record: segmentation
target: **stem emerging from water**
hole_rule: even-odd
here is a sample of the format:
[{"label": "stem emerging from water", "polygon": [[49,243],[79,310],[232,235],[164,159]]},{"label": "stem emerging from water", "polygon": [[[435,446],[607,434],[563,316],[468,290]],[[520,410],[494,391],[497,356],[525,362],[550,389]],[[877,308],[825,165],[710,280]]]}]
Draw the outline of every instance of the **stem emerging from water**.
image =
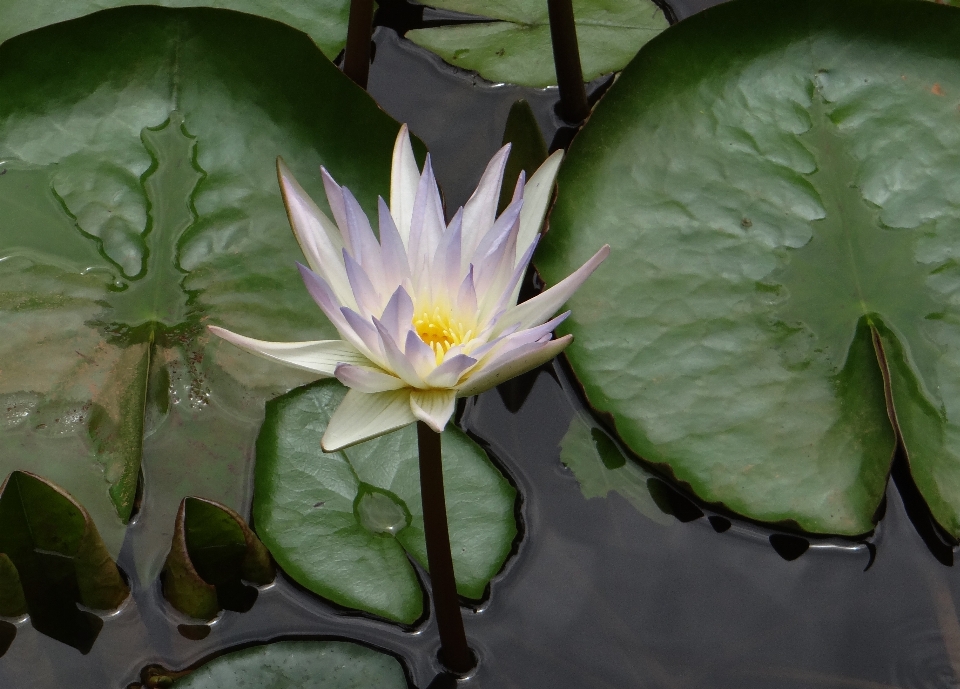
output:
[{"label": "stem emerging from water", "polygon": [[417,421],[419,461],[425,536],[434,607],[441,641],[440,660],[451,670],[458,673],[466,673],[474,667],[474,658],[467,645],[456,586],[450,544],[445,501],[441,455],[441,435],[422,422]]},{"label": "stem emerging from water", "polygon": [[548,0],[548,10],[555,67],[560,95],[561,117],[572,123],[581,122],[588,116],[589,110],[583,78],[572,4],[572,0]]},{"label": "stem emerging from water", "polygon": [[348,24],[348,32],[343,63],[343,72],[362,88],[366,89],[368,80],[371,54],[370,46],[372,33],[373,11],[373,0],[351,0]]}]

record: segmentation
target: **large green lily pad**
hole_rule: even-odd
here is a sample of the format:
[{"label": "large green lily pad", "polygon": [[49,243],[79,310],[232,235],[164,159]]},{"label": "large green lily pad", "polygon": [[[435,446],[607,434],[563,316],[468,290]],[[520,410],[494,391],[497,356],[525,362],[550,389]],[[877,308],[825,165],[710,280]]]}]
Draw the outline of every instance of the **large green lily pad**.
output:
[{"label": "large green lily pad", "polygon": [[[319,441],[346,388],[328,379],[300,389],[268,404],[267,415],[257,445],[254,516],[257,532],[282,569],[302,585],[338,604],[367,611],[401,623],[414,623],[423,613],[422,589],[407,555],[427,569],[420,490],[416,426],[409,427],[337,452],[323,453]],[[517,530],[514,513],[516,491],[489,460],[483,450],[452,425],[443,432],[442,445],[446,499],[452,553],[459,594],[477,600],[509,555]]]},{"label": "large green lily pad", "polygon": [[115,9],[11,39],[0,47],[0,324],[0,471],[27,470],[57,482],[88,509],[112,554],[117,554],[136,495],[138,472],[144,472],[144,535],[136,541],[139,575],[149,580],[158,573],[171,540],[178,505],[186,494],[208,498],[244,513],[250,500],[249,475],[265,400],[310,380],[299,372],[258,359],[209,335],[204,326],[212,322],[263,340],[303,340],[337,336],[303,288],[294,262],[303,258],[289,228],[276,182],[275,157],[281,153],[314,197],[323,198],[317,168],[322,163],[355,192],[369,213],[388,188],[391,150],[398,126],[327,60],[305,35],[274,22],[224,10],[142,8]]},{"label": "large green lily pad", "polygon": [[[556,79],[546,0],[431,0],[425,4],[440,8],[475,15],[497,21],[420,29],[407,32],[406,37],[456,66],[476,71],[487,80],[536,87],[555,85]],[[661,9],[650,0],[574,0],[573,5],[584,80],[588,81],[600,75],[622,69],[645,43],[665,29],[668,23]]]},{"label": "large green lily pad", "polygon": [[345,45],[350,0],[286,0],[279,2],[272,0],[4,0],[0,5],[0,43],[14,36],[52,24],[76,18],[104,9],[135,5],[154,5],[173,8],[208,7],[234,10],[264,17],[288,24],[308,34],[322,51],[332,60]]},{"label": "large green lily pad", "polygon": [[884,373],[875,352],[882,352],[889,367],[891,408],[909,455],[911,473],[936,518],[951,534],[960,535],[960,205],[960,11],[925,3],[808,0],[786,4],[748,1],[725,4],[681,23],[647,45],[608,93],[576,140],[560,174],[558,201],[537,263],[549,284],[557,281],[607,241],[612,255],[572,300],[570,359],[594,407],[610,413],[621,436],[637,453],[671,473],[703,498],[757,519],[791,524],[813,532],[856,534],[870,531],[887,479],[896,437],[885,406]]},{"label": "large green lily pad", "polygon": [[171,684],[176,689],[223,689],[227,687],[255,687],[261,689],[403,689],[408,686],[402,666],[394,657],[354,643],[331,641],[286,641],[241,650],[220,656]]}]

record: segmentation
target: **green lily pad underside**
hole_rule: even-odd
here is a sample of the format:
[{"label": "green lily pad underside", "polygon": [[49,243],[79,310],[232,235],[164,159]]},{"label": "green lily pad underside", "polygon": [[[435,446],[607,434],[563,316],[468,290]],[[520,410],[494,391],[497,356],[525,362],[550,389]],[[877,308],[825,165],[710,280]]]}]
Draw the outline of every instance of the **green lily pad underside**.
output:
[{"label": "green lily pad underside", "polygon": [[401,663],[391,656],[353,643],[334,641],[284,641],[221,655],[172,684],[175,689],[223,689],[227,687],[256,687],[260,689],[390,689],[406,689],[408,685]]},{"label": "green lily pad underside", "polygon": [[[913,477],[939,524],[960,536],[960,160],[960,11],[925,3],[813,0],[777,5],[752,1],[725,4],[681,23],[650,43],[623,73],[575,141],[560,175],[558,201],[537,263],[549,285],[564,276],[606,241],[613,247],[610,258],[572,299],[568,330],[577,337],[568,354],[593,407],[611,414],[621,438],[638,454],[672,474],[703,498],[758,520],[789,523],[812,532],[858,534],[869,531],[883,495],[899,428]],[[889,365],[890,420],[878,351]]]},{"label": "green lily pad underside", "polygon": [[[338,452],[322,453],[319,443],[329,419],[346,391],[337,381],[326,380],[304,387],[268,403],[266,418],[257,445],[255,483],[254,522],[259,536],[284,571],[305,587],[340,605],[363,610],[400,623],[412,624],[424,614],[422,588],[409,557],[427,569],[420,488],[416,429],[413,425]],[[480,600],[488,583],[503,566],[517,534],[514,509],[517,493],[480,448],[451,424],[442,436],[444,478],[451,545],[458,591],[464,597]]]},{"label": "green lily pad underside", "polygon": [[[540,0],[429,0],[428,5],[499,21],[411,30],[405,36],[456,66],[476,71],[489,81],[515,83],[523,86],[544,87],[557,84],[546,0]],[[589,81],[600,75],[621,70],[644,44],[667,27],[668,23],[661,9],[649,0],[574,0],[573,5],[584,80]]]},{"label": "green lily pad underside", "polygon": [[260,339],[297,341],[337,337],[301,283],[294,262],[304,260],[288,224],[276,181],[275,158],[281,154],[313,196],[322,198],[318,167],[323,164],[354,192],[369,214],[388,189],[391,150],[398,125],[334,67],[305,35],[275,22],[225,10],[140,8],[110,10],[20,36],[0,46],[0,321],[0,471],[28,470],[60,484],[87,508],[112,554],[118,553],[142,468],[144,480],[143,508],[151,514],[135,544],[140,575],[147,581],[157,575],[171,541],[178,504],[186,494],[215,500],[243,513],[250,505],[249,477],[265,400],[309,381],[312,376],[256,358],[210,335],[204,326],[211,322]]},{"label": "green lily pad underside", "polygon": [[286,0],[279,2],[272,0],[5,0],[0,6],[0,43],[17,35],[56,23],[74,19],[100,10],[135,5],[152,5],[175,8],[207,7],[234,10],[271,19],[287,24],[308,34],[328,58],[333,59],[345,45],[350,0]]}]

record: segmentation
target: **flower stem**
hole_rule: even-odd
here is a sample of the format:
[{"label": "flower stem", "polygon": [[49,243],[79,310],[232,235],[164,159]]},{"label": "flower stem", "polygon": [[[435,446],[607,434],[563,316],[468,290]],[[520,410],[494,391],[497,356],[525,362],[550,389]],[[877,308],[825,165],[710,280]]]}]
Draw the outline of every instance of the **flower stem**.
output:
[{"label": "flower stem", "polygon": [[466,673],[475,666],[474,657],[467,645],[456,586],[450,544],[444,492],[441,452],[441,435],[422,422],[417,421],[421,491],[426,544],[434,607],[437,620],[441,644],[440,658],[446,667],[456,673]]},{"label": "flower stem", "polygon": [[373,17],[373,0],[351,0],[348,24],[348,31],[343,63],[343,72],[362,88],[366,89],[368,80],[371,54],[370,46],[371,42]]},{"label": "flower stem", "polygon": [[589,115],[589,110],[583,78],[573,11],[572,0],[548,0],[548,10],[555,67],[560,95],[561,116],[569,122],[574,123],[583,121]]}]

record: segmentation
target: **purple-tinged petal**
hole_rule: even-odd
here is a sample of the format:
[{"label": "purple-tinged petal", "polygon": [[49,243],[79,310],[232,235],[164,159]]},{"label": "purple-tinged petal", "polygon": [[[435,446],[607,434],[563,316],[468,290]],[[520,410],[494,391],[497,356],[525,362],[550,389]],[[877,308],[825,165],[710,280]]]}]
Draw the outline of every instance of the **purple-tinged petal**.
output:
[{"label": "purple-tinged petal", "polygon": [[359,350],[342,340],[334,340],[299,342],[272,342],[253,339],[212,325],[207,328],[214,334],[236,346],[262,358],[289,365],[293,367],[317,373],[325,377],[333,376],[338,365],[342,363],[357,364],[366,364],[370,362]]},{"label": "purple-tinged petal", "polygon": [[405,342],[406,335],[412,326],[412,322],[414,306],[410,297],[403,286],[399,286],[392,295],[379,319],[382,324],[395,342]]},{"label": "purple-tinged petal", "polygon": [[549,361],[559,354],[572,340],[572,335],[567,335],[561,338],[544,343],[535,343],[516,348],[501,358],[475,371],[458,389],[458,397],[466,397],[481,393],[499,384],[533,369]]},{"label": "purple-tinged petal", "polygon": [[576,271],[553,287],[509,310],[497,323],[497,332],[517,323],[523,329],[542,323],[551,317],[569,298],[603,261],[609,254],[610,249],[609,245],[604,245],[600,250]]},{"label": "purple-tinged petal", "polygon": [[458,383],[461,375],[476,363],[478,359],[462,354],[458,354],[452,357],[448,355],[442,363],[429,374],[425,377],[426,384],[434,388],[452,388]]},{"label": "purple-tinged petal", "polygon": [[460,269],[461,265],[460,256],[463,211],[461,207],[457,212],[441,238],[432,261],[431,269],[433,276],[431,287],[434,291],[434,302],[435,304],[438,290],[448,299],[452,297],[460,282]]},{"label": "purple-tinged petal", "polygon": [[390,204],[390,211],[402,242],[407,247],[410,233],[410,223],[420,178],[420,173],[415,160],[406,124],[402,124],[394,146],[391,173]]},{"label": "purple-tinged petal", "polygon": [[544,324],[528,329],[501,336],[492,341],[497,343],[494,347],[480,348],[470,354],[481,361],[481,366],[485,367],[494,363],[497,359],[522,346],[552,339],[552,333],[572,312],[567,311]]},{"label": "purple-tinged petal", "polygon": [[366,272],[352,256],[344,248],[343,256],[346,274],[360,311],[364,318],[369,318],[380,313],[383,306],[381,297]]},{"label": "purple-tinged petal", "polygon": [[428,153],[420,180],[412,214],[410,235],[408,243],[408,257],[414,281],[421,278],[433,254],[445,228],[442,206],[431,163],[431,159]]},{"label": "purple-tinged petal", "polygon": [[374,324],[379,334],[387,364],[384,368],[401,378],[411,387],[420,388],[424,387],[422,377],[416,367],[399,347],[385,327],[378,319],[374,319]]},{"label": "purple-tinged petal", "polygon": [[384,360],[384,355],[378,335],[377,330],[372,323],[353,310],[346,307],[342,307],[341,312],[345,320],[351,329],[361,341],[366,350],[370,352],[370,357],[373,362],[382,367]]},{"label": "purple-tinged petal", "polygon": [[410,392],[410,405],[413,415],[419,420],[425,423],[436,432],[442,432],[455,411],[456,399],[456,391],[452,389],[442,390],[416,390]]},{"label": "purple-tinged petal", "polygon": [[422,380],[436,367],[437,356],[435,351],[430,346],[425,343],[415,331],[411,329],[407,334],[404,344],[404,353],[406,357],[415,368]]},{"label": "purple-tinged petal", "polygon": [[328,283],[321,277],[302,264],[297,265],[308,292],[342,337],[366,354],[370,354],[364,348],[365,346],[345,320],[340,310],[342,307]]},{"label": "purple-tinged petal", "polygon": [[371,394],[363,393],[356,390],[349,390],[328,423],[327,428],[321,440],[321,447],[326,452],[332,452],[396,430],[416,421],[410,403],[410,395],[407,389]]},{"label": "purple-tinged petal", "polygon": [[347,387],[369,394],[401,389],[408,386],[399,378],[383,371],[369,366],[346,364],[341,364],[335,367],[335,377]]},{"label": "purple-tinged petal", "polygon": [[390,212],[382,198],[378,198],[379,227],[380,233],[381,252],[384,274],[384,282],[389,289],[401,284],[410,278],[410,269],[405,246]]},{"label": "purple-tinged petal", "polygon": [[519,215],[522,209],[523,198],[509,205],[481,239],[469,261],[479,269],[484,261],[501,247],[511,233],[518,230]]},{"label": "purple-tinged petal", "polygon": [[347,230],[348,226],[343,195],[343,190],[341,186],[336,183],[325,167],[321,166],[321,176],[328,202],[339,230],[344,245],[352,254],[354,251]]},{"label": "purple-tinged petal", "polygon": [[464,228],[461,272],[465,272],[468,264],[472,262],[475,251],[483,236],[494,224],[502,180],[510,148],[509,144],[503,147],[492,157],[485,170],[476,189],[464,207]]},{"label": "purple-tinged petal", "polygon": [[[495,312],[504,311],[509,308],[516,305],[521,287],[521,282],[527,271],[530,261],[539,241],[539,235],[537,235],[522,258],[516,265],[511,276],[501,288],[499,298],[494,302],[492,298],[496,293],[491,293],[489,297],[491,306],[484,306]],[[486,315],[482,313],[481,318]]]},{"label": "purple-tinged petal", "polygon": [[457,308],[460,313],[468,313],[475,314],[477,311],[477,296],[474,281],[474,269],[472,263],[467,273],[460,286],[457,298]]},{"label": "purple-tinged petal", "polygon": [[381,258],[381,248],[374,234],[368,219],[357,200],[347,188],[343,188],[343,195],[348,229],[354,257],[374,283],[379,285],[383,277],[383,264]]}]

